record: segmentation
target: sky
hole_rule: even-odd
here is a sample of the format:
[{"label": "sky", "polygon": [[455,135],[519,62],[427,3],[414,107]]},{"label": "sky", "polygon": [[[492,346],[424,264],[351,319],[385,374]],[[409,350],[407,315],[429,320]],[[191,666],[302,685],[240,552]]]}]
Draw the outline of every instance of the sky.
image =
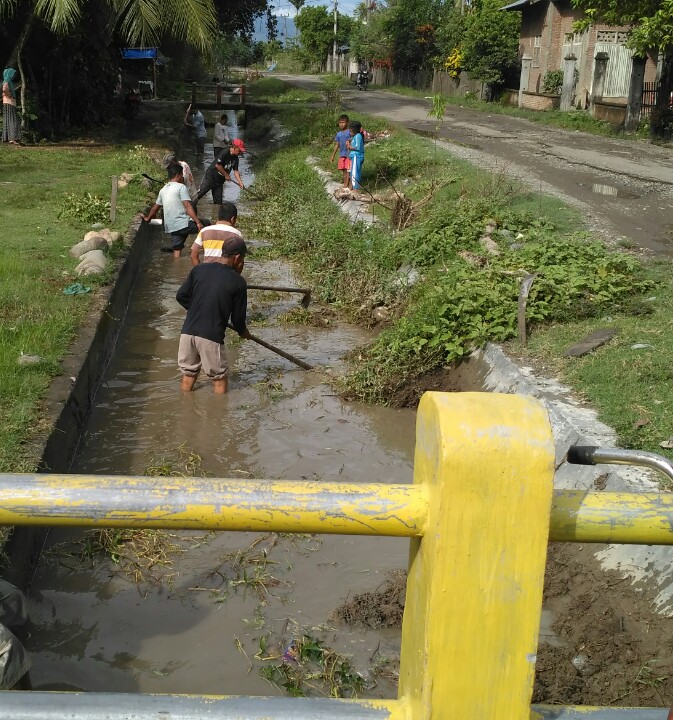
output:
[{"label": "sky", "polygon": [[[292,19],[296,14],[295,8],[286,0],[277,0],[274,4],[274,13],[278,18],[278,27],[279,39],[282,43],[283,38],[284,28],[287,27],[287,34],[288,38],[292,38],[296,36],[297,32]],[[340,13],[352,16],[356,7],[361,0],[338,0],[338,9]],[[254,40],[266,40],[266,18],[263,16],[255,21],[255,27]],[[323,5],[333,8],[333,0],[308,0],[307,5],[314,6]]]}]

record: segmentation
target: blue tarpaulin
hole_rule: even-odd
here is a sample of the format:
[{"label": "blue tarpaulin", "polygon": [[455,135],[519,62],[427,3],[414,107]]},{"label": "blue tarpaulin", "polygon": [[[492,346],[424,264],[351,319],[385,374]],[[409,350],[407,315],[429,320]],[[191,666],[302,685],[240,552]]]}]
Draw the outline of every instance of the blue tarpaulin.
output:
[{"label": "blue tarpaulin", "polygon": [[158,48],[126,48],[121,50],[122,58],[126,60],[141,60],[146,59],[153,60],[158,58]]}]

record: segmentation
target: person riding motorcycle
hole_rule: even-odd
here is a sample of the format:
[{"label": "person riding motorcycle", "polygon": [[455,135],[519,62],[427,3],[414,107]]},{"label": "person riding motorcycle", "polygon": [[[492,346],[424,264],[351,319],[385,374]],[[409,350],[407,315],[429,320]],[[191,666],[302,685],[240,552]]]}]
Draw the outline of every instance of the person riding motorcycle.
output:
[{"label": "person riding motorcycle", "polygon": [[357,74],[356,83],[358,90],[366,90],[368,84],[370,80],[368,71],[366,67],[360,67]]}]

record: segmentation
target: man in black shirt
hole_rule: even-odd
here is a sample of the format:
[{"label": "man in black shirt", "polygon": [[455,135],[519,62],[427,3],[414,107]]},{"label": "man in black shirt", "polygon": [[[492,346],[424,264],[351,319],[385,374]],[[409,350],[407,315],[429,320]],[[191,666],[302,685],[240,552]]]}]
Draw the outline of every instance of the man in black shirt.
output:
[{"label": "man in black shirt", "polygon": [[243,141],[239,139],[234,139],[231,146],[220,153],[206,171],[201,182],[196,199],[192,203],[195,209],[199,201],[208,191],[212,191],[213,204],[219,205],[222,203],[223,185],[225,181],[231,181],[231,174],[233,174],[236,182],[242,190],[244,186],[238,168],[240,155],[246,151]]},{"label": "man in black shirt", "polygon": [[183,374],[181,385],[183,391],[192,391],[201,368],[213,382],[213,388],[216,395],[228,392],[228,368],[224,346],[225,330],[230,319],[233,327],[242,338],[250,339],[250,334],[246,325],[247,295],[247,285],[242,273],[247,246],[241,237],[230,237],[223,244],[221,257],[194,267],[176,294],[176,299],[188,311],[180,336],[178,363]]}]

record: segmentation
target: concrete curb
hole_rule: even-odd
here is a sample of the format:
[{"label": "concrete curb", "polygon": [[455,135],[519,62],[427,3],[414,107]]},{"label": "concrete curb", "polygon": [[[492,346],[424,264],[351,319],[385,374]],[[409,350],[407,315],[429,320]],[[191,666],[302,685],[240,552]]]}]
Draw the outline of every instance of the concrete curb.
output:
[{"label": "concrete curb", "polygon": [[[129,251],[119,267],[115,282],[100,293],[97,304],[79,330],[62,363],[62,374],[54,379],[42,402],[46,429],[36,436],[29,438],[29,442],[38,448],[39,461],[37,472],[66,473],[70,470],[84,424],[92,406],[99,383],[110,360],[127,311],[132,290],[138,275],[152,232],[149,225],[138,221],[131,226],[124,239]],[[2,575],[11,583],[25,589],[29,583],[49,528],[23,526],[14,528],[4,550],[12,562]]]},{"label": "concrete curb", "polygon": [[326,191],[330,198],[349,218],[353,223],[360,222],[369,227],[377,223],[373,210],[372,204],[354,200],[339,200],[334,195],[335,191],[341,189],[342,185],[334,181],[329,173],[320,168],[318,159],[309,155],[306,159],[307,164],[318,174],[322,181]]},{"label": "concrete curb", "polygon": [[[481,389],[490,392],[513,393],[533,396],[540,400],[548,410],[556,445],[556,457],[555,488],[598,491],[597,482],[601,477],[600,490],[616,492],[651,493],[660,492],[656,473],[643,468],[631,468],[623,466],[581,466],[568,464],[565,459],[568,448],[576,444],[618,447],[617,436],[614,429],[601,422],[596,411],[581,404],[574,396],[573,391],[556,380],[536,377],[531,367],[523,367],[511,360],[499,346],[488,344],[484,349],[475,351],[466,363],[473,366],[471,376],[481,383]],[[594,555],[603,569],[616,571],[638,589],[650,589],[654,591],[654,605],[658,614],[673,617],[673,554],[668,546],[616,545],[600,545]]]}]

